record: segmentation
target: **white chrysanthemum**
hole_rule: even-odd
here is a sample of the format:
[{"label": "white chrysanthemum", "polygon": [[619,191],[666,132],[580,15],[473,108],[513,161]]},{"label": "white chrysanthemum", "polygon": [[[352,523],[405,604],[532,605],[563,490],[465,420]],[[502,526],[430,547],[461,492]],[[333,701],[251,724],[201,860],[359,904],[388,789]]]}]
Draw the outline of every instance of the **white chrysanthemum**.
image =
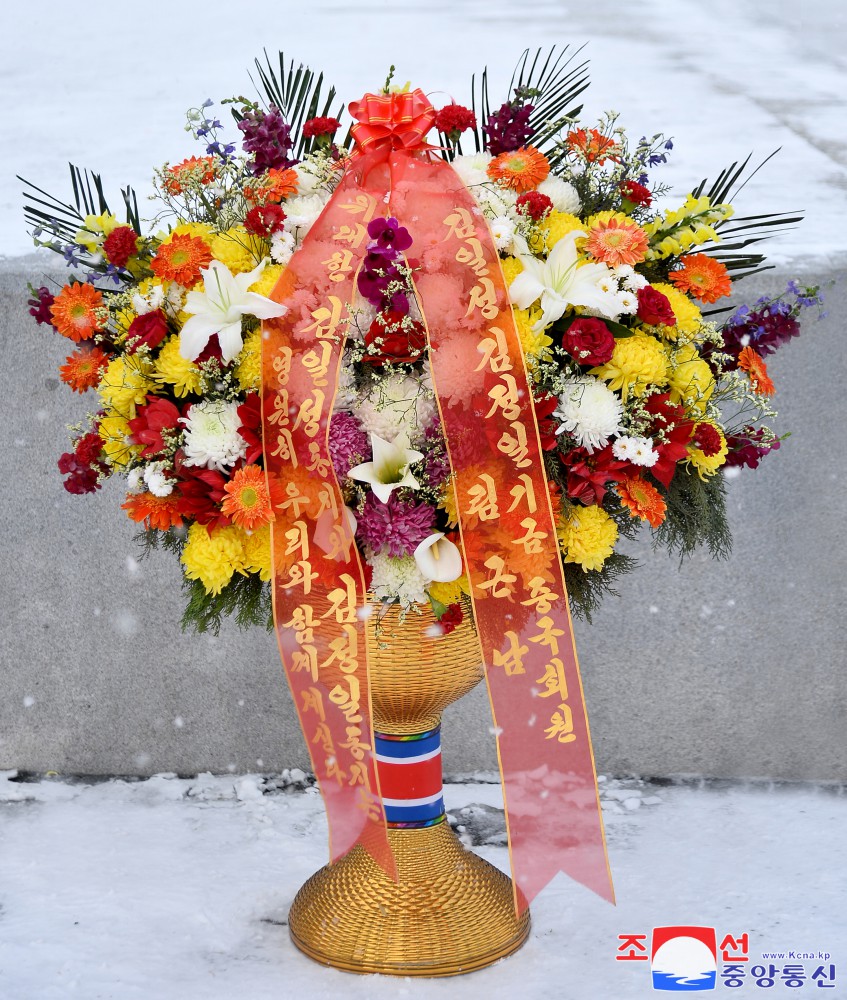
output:
[{"label": "white chrysanthemum", "polygon": [[537,187],[538,192],[550,198],[556,211],[569,214],[578,215],[581,206],[578,192],[573,185],[551,174]]},{"label": "white chrysanthemum", "polygon": [[143,488],[143,469],[140,467],[135,467],[128,472],[126,480],[128,493],[136,494],[142,492]]},{"label": "white chrysanthemum", "polygon": [[489,181],[487,174],[487,167],[493,158],[492,154],[485,152],[480,152],[475,154],[458,156],[452,161],[452,166],[463,182],[469,187]]},{"label": "white chrysanthemum", "polygon": [[295,234],[301,239],[303,238],[323,211],[327,198],[317,193],[299,196],[288,199],[285,203],[286,218],[283,224],[285,231]]},{"label": "white chrysanthemum", "polygon": [[511,219],[505,216],[499,216],[490,221],[490,228],[496,247],[498,251],[509,252],[513,246],[515,233],[515,224]]},{"label": "white chrysanthemum", "polygon": [[405,433],[411,446],[422,442],[426,428],[435,419],[436,409],[428,379],[394,373],[372,385],[364,399],[359,404],[357,416],[363,429],[388,441],[392,441],[401,433]]},{"label": "white chrysanthemum", "polygon": [[293,255],[295,248],[295,241],[294,237],[290,232],[282,231],[278,231],[271,236],[270,255],[273,261],[278,264],[283,265],[287,264]]},{"label": "white chrysanthemum", "polygon": [[604,383],[590,375],[567,380],[567,387],[559,398],[559,406],[553,414],[561,423],[556,433],[568,432],[574,436],[578,444],[591,453],[606,446],[610,437],[618,433],[623,409],[621,401]]},{"label": "white chrysanthemum", "polygon": [[164,475],[165,462],[154,462],[147,465],[144,470],[143,479],[148,491],[158,497],[164,497],[169,496],[172,492],[174,487],[173,480]]},{"label": "white chrysanthemum", "polygon": [[613,274],[621,283],[623,288],[630,291],[635,292],[639,289],[646,286],[649,282],[644,276],[635,271],[633,267],[629,265],[619,265],[611,269]]},{"label": "white chrysanthemum", "polygon": [[185,465],[225,471],[246,455],[247,443],[239,433],[241,422],[237,412],[238,401],[207,400],[190,406],[186,417],[179,419],[186,429],[183,447],[186,457]]},{"label": "white chrysanthemum", "polygon": [[154,285],[147,293],[143,295],[138,292],[133,294],[131,300],[134,311],[139,315],[143,315],[161,308],[164,302],[165,292],[163,285]]},{"label": "white chrysanthemum", "polygon": [[659,460],[659,453],[654,450],[652,437],[637,437],[621,436],[613,443],[612,448],[613,455],[620,460],[628,461],[637,466],[652,467]]},{"label": "white chrysanthemum", "polygon": [[631,315],[637,313],[638,303],[637,296],[633,293],[624,289],[615,297],[621,314]]},{"label": "white chrysanthemum", "polygon": [[350,362],[349,355],[346,355],[339,369],[338,387],[333,407],[334,411],[351,411],[355,408],[357,401],[357,395],[354,374]]},{"label": "white chrysanthemum", "polygon": [[[321,184],[320,177],[313,172],[306,168],[305,164],[301,163],[295,165],[293,169],[297,175],[298,186],[297,191],[298,196],[310,195],[317,191]],[[289,201],[285,206],[287,212]]]},{"label": "white chrysanthemum", "polygon": [[489,184],[475,188],[473,193],[484,215],[490,220],[515,213],[516,209],[517,193],[509,189],[501,188]]},{"label": "white chrysanthemum", "polygon": [[397,600],[406,607],[414,603],[427,603],[426,587],[427,583],[413,556],[393,557],[384,552],[375,555],[369,549],[366,553],[366,559],[373,569],[371,590],[379,600]]}]

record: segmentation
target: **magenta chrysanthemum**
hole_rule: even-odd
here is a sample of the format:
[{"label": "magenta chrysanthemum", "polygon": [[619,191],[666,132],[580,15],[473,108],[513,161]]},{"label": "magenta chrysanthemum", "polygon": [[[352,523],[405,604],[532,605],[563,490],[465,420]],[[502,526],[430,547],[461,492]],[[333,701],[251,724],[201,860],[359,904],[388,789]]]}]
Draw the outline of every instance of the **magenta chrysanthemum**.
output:
[{"label": "magenta chrysanthemum", "polygon": [[337,476],[341,479],[356,465],[369,459],[371,453],[368,435],[363,431],[355,417],[350,413],[341,411],[333,414],[330,425],[329,436],[329,447],[331,459]]},{"label": "magenta chrysanthemum", "polygon": [[435,509],[429,505],[402,502],[392,494],[387,503],[383,503],[370,493],[366,499],[363,509],[358,516],[357,535],[361,543],[367,546],[376,553],[387,551],[389,555],[397,557],[411,555],[419,543],[433,533],[436,515]]},{"label": "magenta chrysanthemum", "polygon": [[451,469],[449,457],[446,450],[446,446],[438,423],[432,423],[425,432],[425,440],[428,446],[425,461],[425,475],[428,484],[433,487],[441,486],[450,474]]}]

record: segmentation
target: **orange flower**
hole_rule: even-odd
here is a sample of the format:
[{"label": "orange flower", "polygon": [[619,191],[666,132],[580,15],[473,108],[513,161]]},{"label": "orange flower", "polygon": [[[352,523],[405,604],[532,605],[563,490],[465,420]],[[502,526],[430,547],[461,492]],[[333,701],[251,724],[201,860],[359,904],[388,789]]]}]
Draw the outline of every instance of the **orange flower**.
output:
[{"label": "orange flower", "polygon": [[164,280],[171,280],[189,288],[199,280],[201,268],[206,266],[212,261],[212,254],[208,246],[201,238],[178,233],[169,242],[161,244],[150,266],[154,273]]},{"label": "orange flower", "polygon": [[767,369],[764,359],[752,348],[748,346],[741,350],[738,361],[738,367],[747,372],[754,391],[763,395],[770,396],[775,395],[775,386],[767,373]]},{"label": "orange flower", "polygon": [[636,517],[649,522],[653,528],[659,527],[665,518],[666,510],[666,504],[658,490],[640,476],[626,477],[614,487],[622,503],[629,511],[631,517]]},{"label": "orange flower", "polygon": [[81,347],[71,354],[66,360],[66,364],[59,368],[60,378],[75,392],[83,393],[89,389],[97,386],[102,371],[108,365],[109,357],[99,347]]},{"label": "orange flower", "polygon": [[222,512],[230,517],[234,523],[249,531],[265,522],[273,521],[274,516],[270,497],[263,470],[256,464],[247,466],[236,471],[232,478],[223,488],[227,494],[221,505]]},{"label": "orange flower", "polygon": [[122,508],[128,511],[128,516],[135,522],[145,522],[148,529],[156,529],[165,531],[172,527],[181,527],[184,521],[178,509],[180,502],[180,496],[175,489],[168,497],[158,497],[149,492],[127,495],[127,499]]},{"label": "orange flower", "polygon": [[198,157],[193,156],[177,164],[166,168],[166,176],[164,182],[164,188],[167,193],[173,195],[179,195],[184,191],[186,183],[191,179],[196,179],[202,184],[211,183],[215,178],[215,168],[216,162],[214,156]]},{"label": "orange flower", "polygon": [[682,269],[671,273],[668,278],[679,289],[706,303],[714,303],[718,298],[731,294],[731,282],[727,268],[720,262],[704,254],[695,254],[682,257]]},{"label": "orange flower", "polygon": [[514,151],[502,153],[491,161],[487,170],[488,177],[502,186],[519,192],[523,192],[535,189],[549,174],[550,166],[546,157],[534,147],[528,146]]},{"label": "orange flower", "polygon": [[90,284],[73,283],[64,287],[54,301],[51,307],[52,324],[61,334],[77,342],[91,338],[97,332],[102,329],[102,323],[95,312],[103,306],[102,294]]},{"label": "orange flower", "polygon": [[246,184],[244,194],[248,203],[253,204],[273,202],[277,203],[296,193],[298,189],[298,177],[296,171],[290,168],[284,169],[270,168],[261,179],[256,179]]},{"label": "orange flower", "polygon": [[580,153],[585,160],[590,163],[596,162],[601,165],[608,159],[614,159],[619,150],[618,144],[612,139],[605,136],[596,129],[580,129],[569,132],[566,138],[566,142],[570,149]]},{"label": "orange flower", "polygon": [[621,221],[614,218],[605,221],[597,222],[591,230],[584,249],[596,259],[612,267],[623,265],[634,265],[644,260],[648,245],[647,235],[641,227],[630,221]]}]

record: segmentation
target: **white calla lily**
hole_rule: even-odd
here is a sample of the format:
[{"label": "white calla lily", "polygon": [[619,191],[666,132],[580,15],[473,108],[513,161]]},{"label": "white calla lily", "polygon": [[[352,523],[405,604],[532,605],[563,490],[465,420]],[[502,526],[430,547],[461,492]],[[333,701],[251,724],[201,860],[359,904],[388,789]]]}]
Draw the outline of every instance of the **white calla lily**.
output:
[{"label": "white calla lily", "polygon": [[428,580],[434,582],[447,583],[455,581],[462,573],[462,560],[461,553],[458,547],[439,531],[430,535],[419,544],[414,551],[414,558],[421,573]]},{"label": "white calla lily", "polygon": [[523,269],[509,287],[510,298],[520,309],[527,309],[540,299],[542,315],[532,328],[534,332],[540,331],[562,316],[569,306],[581,306],[606,312],[612,304],[611,296],[598,287],[598,282],[609,276],[609,270],[603,263],[580,263],[575,240],[587,236],[583,230],[573,230],[561,238],[554,246],[546,260],[542,260],[531,254],[519,254]]},{"label": "white calla lily", "polygon": [[369,484],[375,496],[383,503],[387,503],[393,490],[402,487],[418,489],[420,484],[410,471],[410,465],[424,458],[421,452],[409,448],[407,434],[401,433],[391,443],[371,432],[372,461],[358,465],[348,471],[349,477]]},{"label": "white calla lily", "polygon": [[185,358],[193,361],[200,355],[213,335],[217,333],[223,359],[227,363],[231,362],[243,348],[241,326],[242,315],[251,315],[263,320],[281,316],[287,311],[287,307],[257,293],[249,292],[248,288],[257,281],[267,262],[263,261],[251,272],[234,274],[220,261],[214,260],[202,271],[204,291],[193,290],[188,293],[184,307],[185,312],[192,314],[180,330],[180,354]]}]

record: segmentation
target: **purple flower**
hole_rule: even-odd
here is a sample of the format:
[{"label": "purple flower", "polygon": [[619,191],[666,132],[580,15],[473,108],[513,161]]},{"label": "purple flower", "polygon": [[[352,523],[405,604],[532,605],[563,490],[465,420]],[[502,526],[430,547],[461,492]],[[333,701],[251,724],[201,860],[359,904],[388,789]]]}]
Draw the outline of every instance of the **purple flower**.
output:
[{"label": "purple flower", "polygon": [[725,465],[729,467],[740,467],[744,466],[755,469],[763,457],[771,451],[780,449],[780,439],[775,439],[767,444],[762,443],[764,432],[762,428],[755,428],[748,425],[743,428],[739,434],[727,436],[727,444],[729,451],[726,460]]},{"label": "purple flower", "polygon": [[428,485],[432,487],[437,487],[443,484],[451,473],[450,462],[439,422],[434,422],[425,430],[425,438],[427,445],[425,460],[425,474]]},{"label": "purple flower", "polygon": [[429,505],[403,502],[392,493],[387,503],[382,503],[373,493],[367,496],[363,509],[358,517],[357,535],[360,541],[377,553],[387,550],[390,556],[406,556],[412,554],[419,543],[433,533],[436,517],[436,510]]},{"label": "purple flower", "polygon": [[329,430],[329,452],[338,479],[343,479],[352,467],[366,460],[370,454],[370,440],[353,415],[343,411],[332,414]]},{"label": "purple flower", "polygon": [[487,149],[495,156],[505,152],[510,152],[525,146],[535,131],[529,123],[530,114],[535,110],[532,104],[520,104],[520,98],[512,102],[507,102],[494,114],[489,116],[483,130],[487,137]]},{"label": "purple flower", "polygon": [[46,286],[42,286],[37,289],[30,286],[30,290],[33,296],[26,303],[30,306],[29,314],[35,318],[36,322],[40,325],[48,325],[52,326],[52,319],[50,310],[54,300],[54,296]]},{"label": "purple flower", "polygon": [[376,243],[380,247],[389,247],[397,251],[403,251],[411,247],[413,241],[407,229],[401,226],[395,217],[386,217],[372,220],[368,225],[368,234]]},{"label": "purple flower", "polygon": [[249,166],[253,174],[258,175],[271,168],[286,168],[295,164],[298,160],[288,157],[292,147],[291,130],[277,107],[271,106],[268,112],[254,111],[248,112],[238,124],[244,136],[242,145],[245,151],[253,156],[253,163]]}]

